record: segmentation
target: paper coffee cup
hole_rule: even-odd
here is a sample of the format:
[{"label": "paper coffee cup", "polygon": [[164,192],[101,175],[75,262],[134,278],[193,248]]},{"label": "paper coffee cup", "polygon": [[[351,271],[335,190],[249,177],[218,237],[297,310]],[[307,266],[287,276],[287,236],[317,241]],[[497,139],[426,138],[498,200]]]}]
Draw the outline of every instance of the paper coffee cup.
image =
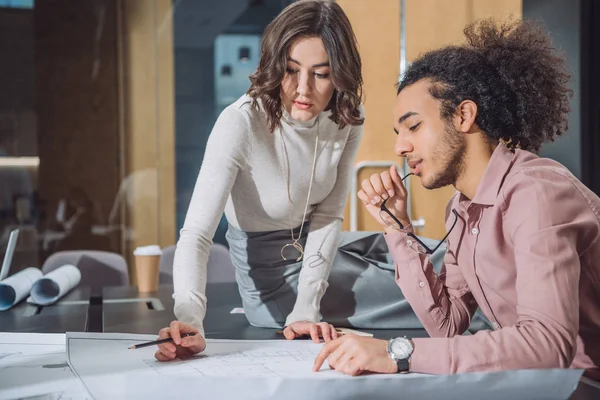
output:
[{"label": "paper coffee cup", "polygon": [[158,290],[160,262],[162,252],[159,246],[154,245],[152,246],[147,246],[139,247],[134,250],[136,275],[137,275],[138,292],[153,292]]}]

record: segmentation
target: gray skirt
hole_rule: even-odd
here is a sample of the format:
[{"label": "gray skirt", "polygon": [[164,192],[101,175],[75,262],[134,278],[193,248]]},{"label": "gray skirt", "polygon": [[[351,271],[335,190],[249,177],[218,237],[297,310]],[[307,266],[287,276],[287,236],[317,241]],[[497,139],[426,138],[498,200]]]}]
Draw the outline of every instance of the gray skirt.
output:
[{"label": "gray skirt", "polygon": [[[382,233],[368,232],[342,232],[341,238],[328,281],[329,286],[322,300],[320,309],[323,320],[336,326],[378,329],[414,329],[423,327],[395,282],[394,264]],[[280,251],[283,245],[290,242],[290,230],[263,232],[245,232],[230,226],[226,235],[230,250],[230,255],[236,270],[236,278],[247,319],[253,326],[274,328],[283,326],[296,301],[298,279],[303,262],[283,261]],[[436,270],[441,267],[446,245],[442,245],[431,258]],[[304,247],[307,235],[303,233],[300,242]],[[438,244],[428,239],[424,238],[425,244]],[[299,232],[299,226],[295,231],[296,236]],[[305,224],[304,233],[309,230]]]}]

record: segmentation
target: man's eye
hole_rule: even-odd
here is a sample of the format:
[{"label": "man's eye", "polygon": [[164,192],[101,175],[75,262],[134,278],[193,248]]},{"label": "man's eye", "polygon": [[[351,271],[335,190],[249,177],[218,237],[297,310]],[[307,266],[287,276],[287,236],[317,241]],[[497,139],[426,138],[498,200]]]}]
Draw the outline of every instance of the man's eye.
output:
[{"label": "man's eye", "polygon": [[417,130],[421,123],[421,122],[418,123],[410,127],[409,130],[414,132],[415,131]]}]

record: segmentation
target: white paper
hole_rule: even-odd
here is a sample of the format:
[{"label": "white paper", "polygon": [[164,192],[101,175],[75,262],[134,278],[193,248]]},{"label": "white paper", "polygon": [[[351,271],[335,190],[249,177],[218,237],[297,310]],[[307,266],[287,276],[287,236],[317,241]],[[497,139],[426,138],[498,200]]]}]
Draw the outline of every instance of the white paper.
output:
[{"label": "white paper", "polygon": [[78,285],[81,279],[81,274],[78,268],[75,266],[66,264],[52,271],[45,275],[35,283],[31,289],[31,296],[30,298],[32,303],[45,306],[52,304],[69,292],[72,289]]},{"label": "white paper", "polygon": [[234,399],[254,399],[277,398],[306,400],[311,398],[342,399],[383,399],[414,398],[450,400],[472,398],[498,399],[519,398],[552,400],[566,399],[576,389],[582,370],[528,370],[491,373],[474,373],[446,376],[414,374],[365,375],[354,377],[343,375],[324,366],[320,372],[312,372],[313,362],[322,345],[306,341],[257,341],[207,340],[207,348],[204,353],[187,359],[162,362],[154,360],[155,347],[150,347],[134,350],[127,349],[132,345],[156,339],[155,335],[67,333],[68,362],[74,373],[78,375],[94,399],[142,398],[146,399],[175,398],[187,398],[192,392],[201,398]]},{"label": "white paper", "polygon": [[91,399],[84,387],[71,371],[66,361],[65,340],[65,334],[0,333],[0,400],[30,398],[54,400],[55,399]]},{"label": "white paper", "polygon": [[0,311],[7,310],[19,302],[29,294],[35,282],[44,275],[38,268],[29,267],[0,282]]}]

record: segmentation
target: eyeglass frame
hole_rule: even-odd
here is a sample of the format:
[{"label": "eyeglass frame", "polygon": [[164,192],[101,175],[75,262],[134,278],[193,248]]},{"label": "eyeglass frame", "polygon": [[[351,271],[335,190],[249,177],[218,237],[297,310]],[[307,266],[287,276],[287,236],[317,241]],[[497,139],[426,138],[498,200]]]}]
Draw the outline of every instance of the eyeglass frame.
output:
[{"label": "eyeglass frame", "polygon": [[[388,215],[397,223],[400,228],[400,230],[416,241],[425,251],[425,253],[431,255],[445,242],[447,238],[454,228],[458,220],[458,213],[453,207],[452,212],[455,216],[455,220],[451,227],[441,241],[437,245],[434,249],[431,249],[412,232],[407,232],[405,227],[399,220],[385,205],[388,199],[384,199],[380,206],[380,212],[383,211]],[[403,182],[407,177],[414,174],[410,173],[402,178]]]}]

